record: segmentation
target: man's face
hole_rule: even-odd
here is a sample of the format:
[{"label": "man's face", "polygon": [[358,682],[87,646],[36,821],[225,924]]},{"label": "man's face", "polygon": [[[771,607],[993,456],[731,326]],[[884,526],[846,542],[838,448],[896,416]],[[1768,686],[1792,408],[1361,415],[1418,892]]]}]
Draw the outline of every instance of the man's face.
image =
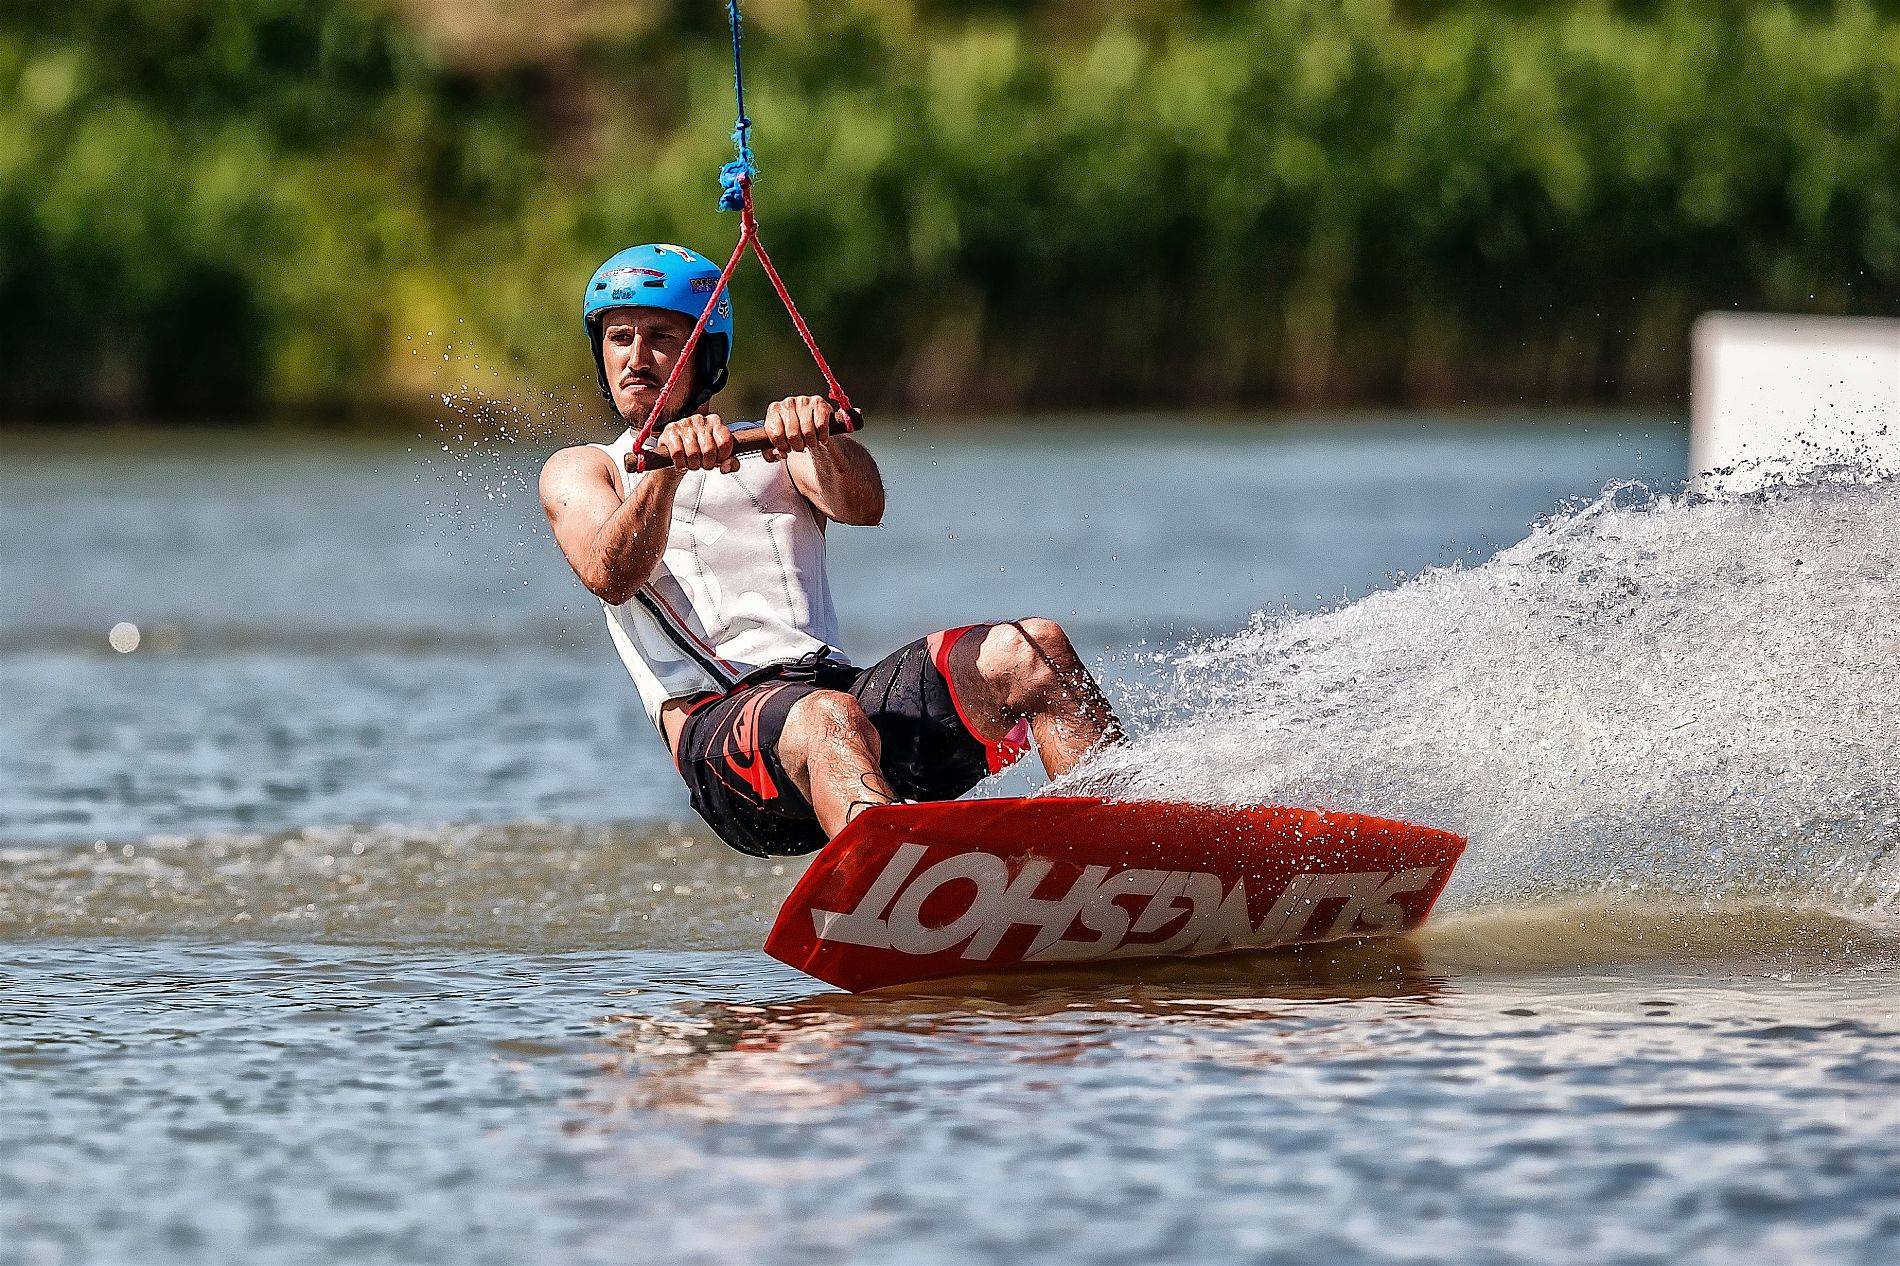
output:
[{"label": "man's face", "polygon": [[[649,308],[614,308],[605,313],[602,320],[602,356],[616,411],[631,424],[644,421],[686,343],[695,322],[681,313]],[[694,391],[694,370],[690,367],[682,374],[662,418],[663,423],[675,417]]]}]

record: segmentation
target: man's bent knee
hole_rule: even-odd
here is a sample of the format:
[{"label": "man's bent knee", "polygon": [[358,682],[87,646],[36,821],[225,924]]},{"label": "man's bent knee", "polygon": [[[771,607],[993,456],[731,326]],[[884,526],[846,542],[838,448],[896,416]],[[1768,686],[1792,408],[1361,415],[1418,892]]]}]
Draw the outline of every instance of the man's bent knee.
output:
[{"label": "man's bent knee", "polygon": [[[790,709],[781,741],[781,757],[788,767],[807,767],[818,762],[859,758],[866,753],[875,761],[878,750],[878,734],[856,697],[842,691],[820,690],[809,693]],[[797,750],[788,752],[783,747],[796,745]]]},{"label": "man's bent knee", "polygon": [[977,665],[979,675],[992,690],[1006,715],[1017,715],[1046,703],[1051,692],[1064,688],[1081,669],[1079,659],[1061,626],[1051,619],[1032,617],[1025,619],[992,625],[985,636]]},{"label": "man's bent knee", "polygon": [[1065,631],[1055,620],[1042,617],[1029,617],[1007,625],[1027,641],[1031,650],[1039,653],[1041,658],[1052,661],[1059,670],[1066,670],[1079,660]]}]

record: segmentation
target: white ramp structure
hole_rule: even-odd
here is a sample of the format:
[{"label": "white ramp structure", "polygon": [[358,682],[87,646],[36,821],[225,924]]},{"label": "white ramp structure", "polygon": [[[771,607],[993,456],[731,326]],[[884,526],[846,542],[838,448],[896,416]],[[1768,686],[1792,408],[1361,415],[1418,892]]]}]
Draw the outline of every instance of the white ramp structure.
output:
[{"label": "white ramp structure", "polygon": [[1738,468],[1734,480],[1750,485],[1813,467],[1844,463],[1868,472],[1900,473],[1900,319],[1728,313],[1709,313],[1697,320],[1692,337],[1692,390],[1691,473],[1700,475]]}]

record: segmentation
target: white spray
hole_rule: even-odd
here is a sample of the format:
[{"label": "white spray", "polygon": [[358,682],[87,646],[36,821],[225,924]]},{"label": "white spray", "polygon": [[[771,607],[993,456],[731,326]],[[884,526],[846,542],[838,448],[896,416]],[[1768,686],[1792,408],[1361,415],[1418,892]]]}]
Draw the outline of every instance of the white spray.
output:
[{"label": "white spray", "polygon": [[1450,828],[1471,838],[1446,908],[1532,901],[1619,890],[1701,899],[1745,894],[1839,909],[1882,924],[1893,920],[1900,868],[1900,483],[1836,475],[1747,493],[1700,487],[1672,496],[1619,485],[1589,505],[1538,524],[1527,539],[1479,567],[1439,569],[1339,610],[1301,617],[1259,618],[1240,632],[1178,655],[1170,681],[1135,700],[1140,737],[1051,790],[1115,783],[1123,794],[1223,803],[1299,803],[1358,809]]}]

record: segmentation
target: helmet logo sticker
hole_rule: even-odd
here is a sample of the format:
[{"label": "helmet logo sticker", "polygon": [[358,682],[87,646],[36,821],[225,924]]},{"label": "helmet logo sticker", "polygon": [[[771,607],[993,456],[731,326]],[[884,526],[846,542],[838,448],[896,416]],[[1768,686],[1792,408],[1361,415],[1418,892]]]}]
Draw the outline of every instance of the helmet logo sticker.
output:
[{"label": "helmet logo sticker", "polygon": [[667,244],[656,244],[652,249],[657,253],[670,253],[687,262],[696,262],[697,258],[693,252],[677,245]]},{"label": "helmet logo sticker", "polygon": [[717,276],[698,276],[690,279],[690,287],[694,293],[710,293],[714,288],[717,282]]}]

